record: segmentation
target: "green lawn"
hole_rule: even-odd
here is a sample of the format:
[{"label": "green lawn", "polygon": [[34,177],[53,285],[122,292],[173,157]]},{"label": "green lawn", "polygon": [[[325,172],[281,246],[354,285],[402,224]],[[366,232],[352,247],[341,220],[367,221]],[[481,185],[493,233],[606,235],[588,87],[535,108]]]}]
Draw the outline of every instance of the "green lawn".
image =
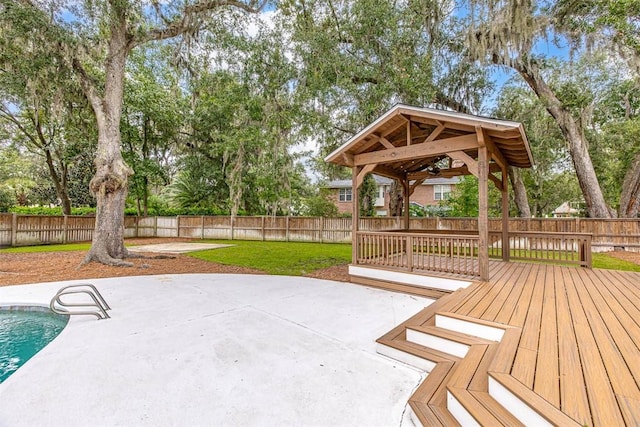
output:
[{"label": "green lawn", "polygon": [[88,251],[91,245],[90,243],[71,243],[69,244],[58,244],[35,246],[24,246],[12,248],[0,249],[0,253],[26,253],[49,252],[77,251]]},{"label": "green lawn", "polygon": [[229,244],[234,246],[217,249],[194,252],[187,255],[197,258],[218,263],[258,269],[274,275],[292,275],[297,276],[306,274],[316,270],[336,265],[348,264],[351,260],[351,244],[334,244],[258,241],[243,241],[205,240],[201,242]]},{"label": "green lawn", "polygon": [[[234,246],[225,248],[195,252],[187,255],[208,261],[257,269],[276,275],[303,275],[319,269],[336,265],[348,264],[351,260],[351,244],[327,244],[290,242],[203,240],[202,242],[229,244]],[[68,244],[34,246],[0,249],[0,253],[22,253],[45,252],[74,251],[85,251],[89,249],[91,243],[74,243]],[[613,257],[603,253],[593,253],[593,268],[610,269],[640,272],[640,265]]]}]

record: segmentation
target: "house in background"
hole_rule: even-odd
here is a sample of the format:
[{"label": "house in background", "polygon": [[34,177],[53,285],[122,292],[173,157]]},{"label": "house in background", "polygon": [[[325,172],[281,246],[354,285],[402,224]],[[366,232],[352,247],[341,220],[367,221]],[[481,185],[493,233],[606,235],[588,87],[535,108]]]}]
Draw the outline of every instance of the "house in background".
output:
[{"label": "house in background", "polygon": [[[450,178],[435,178],[427,180],[417,187],[411,196],[410,202],[421,207],[438,205],[443,200],[447,200],[460,179],[458,176]],[[352,179],[346,180],[335,180],[328,183],[326,187],[329,189],[330,196],[341,214],[352,212],[352,202],[354,199],[352,189]],[[375,202],[376,216],[387,216],[389,211],[389,193],[393,180],[373,174],[377,187],[378,193]]]},{"label": "house in background", "polygon": [[580,212],[577,208],[572,207],[570,202],[565,202],[554,210],[552,214],[554,218],[559,218],[576,217],[580,216]]}]

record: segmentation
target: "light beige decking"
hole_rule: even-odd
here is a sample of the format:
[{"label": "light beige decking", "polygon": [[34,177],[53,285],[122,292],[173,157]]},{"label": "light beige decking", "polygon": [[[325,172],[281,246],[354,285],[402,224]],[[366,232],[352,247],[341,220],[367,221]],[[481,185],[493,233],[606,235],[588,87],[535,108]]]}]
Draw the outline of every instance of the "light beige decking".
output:
[{"label": "light beige decking", "polygon": [[[491,281],[475,282],[467,288],[442,297],[431,306],[379,339],[380,343],[433,361],[438,364],[410,400],[411,407],[424,425],[457,425],[446,407],[446,391],[453,393],[482,425],[517,424],[513,417],[488,394],[488,380],[490,376],[553,424],[601,426],[622,425],[640,425],[640,273],[521,263],[492,262],[491,267]],[[406,341],[406,328],[433,328],[436,313],[444,313],[482,323],[503,325],[506,333],[500,343],[472,343],[466,357],[461,359]]]}]

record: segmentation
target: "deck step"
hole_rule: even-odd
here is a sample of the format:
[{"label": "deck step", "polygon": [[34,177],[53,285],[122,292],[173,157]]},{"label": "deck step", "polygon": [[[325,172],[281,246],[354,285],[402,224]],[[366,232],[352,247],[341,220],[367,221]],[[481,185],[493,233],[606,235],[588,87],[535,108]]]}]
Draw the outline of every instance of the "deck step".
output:
[{"label": "deck step", "polygon": [[451,293],[453,291],[428,287],[396,282],[387,280],[383,280],[351,275],[350,276],[350,282],[357,284],[393,291],[415,295],[435,300]]},{"label": "deck step", "polygon": [[480,344],[488,344],[492,342],[490,341],[463,333],[441,328],[436,326],[407,326],[406,333],[406,340],[423,346],[437,349],[461,358],[465,357],[471,345]]},{"label": "deck step", "polygon": [[455,362],[440,362],[429,374],[409,400],[409,404],[419,422],[424,426],[456,426],[460,425],[446,407],[446,385],[448,380],[455,372]]},{"label": "deck step", "polygon": [[510,326],[483,320],[448,312],[438,312],[435,316],[435,324],[437,327],[467,334],[490,341],[497,342],[501,341],[505,332]]},{"label": "deck step", "polygon": [[376,349],[377,353],[402,362],[430,373],[435,367],[437,363],[450,361],[455,362],[460,360],[459,358],[436,349],[430,348],[404,340],[379,340]]},{"label": "deck step", "polygon": [[510,375],[503,373],[493,373],[489,372],[489,395],[503,406],[510,408],[511,412],[521,421],[529,425],[551,426],[555,425],[572,426],[577,427],[581,425],[570,417],[558,409]]},{"label": "deck step", "polygon": [[[509,425],[517,426],[522,425],[515,416],[491,397],[488,392],[488,376],[486,368],[494,357],[499,344],[494,343],[490,344],[478,344],[471,346],[466,357],[457,364],[456,372],[449,380],[447,384],[447,408],[462,425]],[[476,393],[472,393],[472,389],[476,389]]]}]

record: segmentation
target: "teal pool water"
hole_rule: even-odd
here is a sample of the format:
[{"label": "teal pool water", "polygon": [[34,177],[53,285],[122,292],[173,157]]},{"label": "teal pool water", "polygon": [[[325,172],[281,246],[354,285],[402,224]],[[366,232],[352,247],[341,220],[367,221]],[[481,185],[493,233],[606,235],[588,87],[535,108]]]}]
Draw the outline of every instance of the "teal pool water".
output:
[{"label": "teal pool water", "polygon": [[68,322],[68,316],[59,315],[51,312],[47,309],[40,309],[40,307],[21,307],[17,309],[4,309],[0,307],[0,384],[21,366],[56,337],[64,328]]}]

